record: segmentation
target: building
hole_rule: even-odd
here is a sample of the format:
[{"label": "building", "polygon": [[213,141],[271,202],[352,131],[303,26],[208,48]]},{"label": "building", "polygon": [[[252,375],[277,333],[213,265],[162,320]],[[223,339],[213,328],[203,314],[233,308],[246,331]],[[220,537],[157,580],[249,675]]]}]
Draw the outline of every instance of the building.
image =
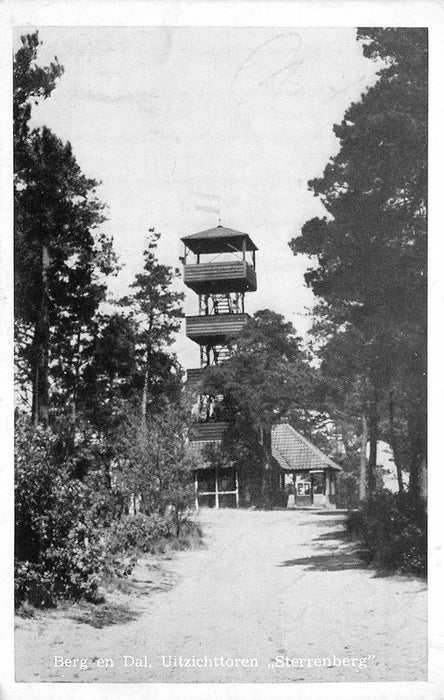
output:
[{"label": "building", "polygon": [[318,507],[335,508],[337,487],[336,480],[337,474],[342,471],[341,467],[287,423],[283,422],[273,427],[272,432],[272,453],[282,472],[283,478],[283,485],[289,495],[288,505],[296,507]]}]

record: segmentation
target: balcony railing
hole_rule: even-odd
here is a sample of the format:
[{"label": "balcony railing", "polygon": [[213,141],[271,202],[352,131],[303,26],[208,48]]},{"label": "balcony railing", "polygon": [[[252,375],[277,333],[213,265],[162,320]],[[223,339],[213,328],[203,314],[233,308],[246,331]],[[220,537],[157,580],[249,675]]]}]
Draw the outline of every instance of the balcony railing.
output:
[{"label": "balcony railing", "polygon": [[233,260],[235,261],[209,263],[189,264],[185,265],[184,270],[184,283],[190,288],[198,294],[211,293],[241,292],[254,291],[257,289],[256,273],[254,267],[245,261]]},{"label": "balcony railing", "polygon": [[250,318],[248,314],[218,314],[220,315],[196,316],[186,316],[186,335],[195,342],[201,345],[206,345],[223,344],[227,338],[234,336],[240,333],[247,320]]},{"label": "balcony railing", "polygon": [[229,425],[227,422],[205,422],[201,423],[195,423],[190,427],[189,434],[190,441],[221,441]]},{"label": "balcony railing", "polygon": [[203,381],[205,374],[206,368],[193,368],[187,370],[186,377],[186,383],[189,389],[193,387],[197,386]]}]

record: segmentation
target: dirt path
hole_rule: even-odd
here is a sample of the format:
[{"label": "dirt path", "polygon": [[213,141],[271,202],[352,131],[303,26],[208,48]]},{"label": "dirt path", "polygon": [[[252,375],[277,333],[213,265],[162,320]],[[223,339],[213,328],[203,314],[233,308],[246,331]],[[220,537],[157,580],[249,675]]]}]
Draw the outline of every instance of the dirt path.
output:
[{"label": "dirt path", "polygon": [[[364,567],[343,535],[343,516],[337,513],[233,511],[205,511],[200,515],[206,535],[206,548],[179,553],[160,567],[151,562],[137,568],[134,584],[139,594],[131,596],[131,611],[122,606],[120,623],[96,628],[57,612],[19,621],[16,633],[16,681],[155,682],[409,681],[426,679],[427,630],[426,626],[427,602],[424,582],[401,577],[375,577],[374,572]],[[55,666],[54,657],[85,659],[86,668]],[[174,658],[189,659],[190,666],[174,666]],[[97,659],[111,659],[114,665],[100,666]]]}]

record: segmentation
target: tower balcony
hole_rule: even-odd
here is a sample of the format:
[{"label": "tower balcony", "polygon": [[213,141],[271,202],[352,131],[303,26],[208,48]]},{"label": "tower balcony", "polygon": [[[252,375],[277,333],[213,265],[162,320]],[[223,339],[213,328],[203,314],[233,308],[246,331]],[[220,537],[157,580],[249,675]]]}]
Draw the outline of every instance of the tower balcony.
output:
[{"label": "tower balcony", "polygon": [[198,387],[203,380],[205,376],[206,367],[202,368],[197,368],[187,369],[186,376],[186,384],[188,388]]},{"label": "tower balcony", "polygon": [[239,260],[232,260],[223,262],[188,264],[184,265],[184,284],[198,294],[237,292],[242,293],[250,291],[256,291],[257,287],[256,273],[254,267],[245,261]]},{"label": "tower balcony", "polygon": [[189,436],[191,442],[213,442],[220,443],[229,426],[228,422],[203,422],[201,423],[195,423],[190,427]]},{"label": "tower balcony", "polygon": [[186,334],[188,338],[201,345],[208,345],[223,344],[227,338],[235,336],[240,333],[244,325],[250,317],[248,314],[229,314],[186,316]]}]

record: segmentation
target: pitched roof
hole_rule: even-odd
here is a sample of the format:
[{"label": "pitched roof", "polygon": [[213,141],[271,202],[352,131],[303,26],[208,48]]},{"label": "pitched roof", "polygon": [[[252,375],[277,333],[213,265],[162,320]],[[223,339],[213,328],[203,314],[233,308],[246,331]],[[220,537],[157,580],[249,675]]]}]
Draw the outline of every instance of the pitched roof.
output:
[{"label": "pitched roof", "polygon": [[290,425],[285,423],[273,426],[272,433],[272,454],[282,469],[287,471],[304,470],[310,470],[330,468],[334,469],[338,471],[342,471],[341,467],[337,464]]},{"label": "pitched roof", "polygon": [[232,252],[233,248],[237,250],[241,250],[244,239],[246,243],[246,249],[250,251],[258,250],[248,234],[225,227],[221,225],[217,225],[219,226],[187,236],[180,239],[187,245],[187,247],[195,253]]},{"label": "pitched roof", "polygon": [[[329,468],[342,472],[342,468],[290,425],[283,423],[272,427],[272,455],[282,469],[286,471],[309,470],[316,470]],[[222,440],[199,440],[188,442],[189,453],[194,456],[203,456],[204,450],[211,446],[216,450],[221,446]],[[201,464],[201,468],[211,467],[211,461]]]},{"label": "pitched roof", "polygon": [[[221,440],[213,440],[197,440],[188,442],[187,449],[190,456],[194,457],[198,457],[202,458],[208,448],[212,448],[213,450],[217,451],[221,444]],[[204,468],[211,467],[211,461],[202,462],[199,468]]]}]

